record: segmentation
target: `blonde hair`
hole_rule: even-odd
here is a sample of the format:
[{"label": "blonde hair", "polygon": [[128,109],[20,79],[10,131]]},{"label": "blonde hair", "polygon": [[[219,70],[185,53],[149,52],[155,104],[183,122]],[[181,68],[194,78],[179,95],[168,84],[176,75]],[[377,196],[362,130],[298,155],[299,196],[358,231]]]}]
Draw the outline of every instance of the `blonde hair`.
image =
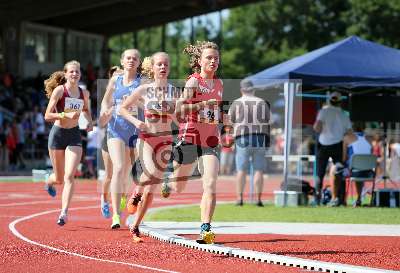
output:
[{"label": "blonde hair", "polygon": [[190,58],[189,63],[193,71],[198,73],[201,69],[199,63],[201,56],[202,53],[204,49],[214,49],[218,51],[219,50],[218,45],[213,42],[207,41],[196,41],[195,45],[190,44],[186,47],[184,48],[183,53],[184,53],[188,54]]},{"label": "blonde hair", "polygon": [[65,73],[70,65],[75,65],[79,67],[80,67],[80,64],[77,60],[73,60],[68,62],[64,65],[63,71],[57,71],[53,73],[52,73],[50,77],[44,81],[45,89],[45,91],[47,98],[50,98],[54,89],[58,86],[66,83],[65,74]]},{"label": "blonde hair", "polygon": [[169,55],[165,52],[156,52],[149,57],[145,57],[141,65],[141,73],[150,79],[153,79],[154,77],[154,72],[152,66],[153,68],[154,62],[154,58],[159,55],[163,55],[167,57],[169,61]]},{"label": "blonde hair", "polygon": [[114,66],[110,68],[107,74],[108,74],[108,78],[110,78],[116,73],[118,74],[123,72],[123,70],[118,66]]}]

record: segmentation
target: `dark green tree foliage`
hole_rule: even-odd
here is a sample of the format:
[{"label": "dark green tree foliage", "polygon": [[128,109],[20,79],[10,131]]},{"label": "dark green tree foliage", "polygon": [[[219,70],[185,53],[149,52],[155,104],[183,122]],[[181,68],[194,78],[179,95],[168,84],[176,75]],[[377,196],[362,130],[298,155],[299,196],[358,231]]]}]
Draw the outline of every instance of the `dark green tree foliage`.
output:
[{"label": "dark green tree foliage", "polygon": [[[400,0],[267,0],[254,4],[245,5],[230,10],[229,15],[223,22],[222,50],[220,76],[227,78],[240,78],[313,50],[351,35],[355,35],[393,47],[400,48]],[[191,29],[181,21],[168,24],[167,29],[166,50],[171,56],[171,78],[184,78],[189,74],[188,57],[182,54],[182,50],[191,40]],[[161,49],[161,27],[155,27],[138,32],[138,48],[144,57]],[[219,27],[215,26],[206,16],[194,18],[194,40],[209,40],[220,43],[218,33]],[[122,49],[133,46],[132,33],[114,37],[110,41],[109,45],[112,50],[112,64],[119,64],[119,57]]]},{"label": "dark green tree foliage", "polygon": [[[188,63],[188,56],[184,55],[183,52],[184,47],[190,42],[190,28],[185,27],[182,21],[169,23],[166,28],[166,45],[165,51],[170,55],[171,67],[170,78],[179,79],[186,78],[190,70]],[[156,52],[161,50],[161,44],[162,34],[161,26],[159,26],[140,31],[137,34],[137,47],[141,53],[142,59],[147,56],[149,56]],[[125,34],[112,37],[109,42],[109,46],[111,50],[111,65],[120,65],[120,57],[123,50],[127,48],[134,48],[133,33],[127,33]],[[207,40],[216,41],[217,34],[214,26],[212,22],[206,18],[202,18],[200,17],[194,21],[194,28],[195,40]]]},{"label": "dark green tree foliage", "polygon": [[225,72],[229,77],[240,77],[250,74],[332,42],[345,34],[346,26],[339,14],[348,9],[347,1],[337,0],[322,0],[318,1],[310,0],[299,1],[295,0],[270,0],[256,4],[241,7],[231,10],[230,15],[225,24],[226,28],[224,33],[228,37],[224,37],[225,46],[223,56],[230,60],[235,60],[241,67],[232,67],[224,60],[226,65]]},{"label": "dark green tree foliage", "polygon": [[384,44],[391,47],[400,48],[400,1],[396,0],[349,0],[352,8],[343,14],[346,19],[347,25],[347,35],[357,35],[370,40]]}]

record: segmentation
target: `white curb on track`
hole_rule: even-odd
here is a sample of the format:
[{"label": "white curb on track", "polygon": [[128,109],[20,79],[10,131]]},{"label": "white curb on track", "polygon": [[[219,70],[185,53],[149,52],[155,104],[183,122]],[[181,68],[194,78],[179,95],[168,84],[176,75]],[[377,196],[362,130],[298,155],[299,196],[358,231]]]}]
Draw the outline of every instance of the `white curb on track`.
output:
[{"label": "white curb on track", "polygon": [[[389,270],[351,265],[327,262],[315,260],[294,257],[247,250],[243,250],[238,248],[226,247],[222,245],[214,244],[209,245],[199,244],[193,240],[186,239],[183,237],[177,235],[173,235],[160,229],[152,228],[145,225],[141,225],[140,229],[142,233],[150,237],[161,241],[179,245],[181,246],[211,253],[224,255],[242,259],[255,261],[278,265],[304,269],[314,271],[340,273],[399,273],[400,271]],[[155,208],[148,210],[153,212],[170,208],[175,208],[179,207],[192,206],[193,205],[179,205],[159,208]]]},{"label": "white curb on track", "polygon": [[305,269],[315,271],[323,272],[346,273],[391,273],[400,272],[400,271],[396,271],[373,268],[357,266],[352,265],[326,262],[280,255],[273,254],[248,250],[244,250],[237,248],[226,247],[222,245],[214,244],[209,245],[199,244],[193,240],[186,239],[180,236],[170,234],[164,231],[142,225],[140,230],[145,235],[161,241],[211,253],[235,257],[243,259],[278,265]]}]

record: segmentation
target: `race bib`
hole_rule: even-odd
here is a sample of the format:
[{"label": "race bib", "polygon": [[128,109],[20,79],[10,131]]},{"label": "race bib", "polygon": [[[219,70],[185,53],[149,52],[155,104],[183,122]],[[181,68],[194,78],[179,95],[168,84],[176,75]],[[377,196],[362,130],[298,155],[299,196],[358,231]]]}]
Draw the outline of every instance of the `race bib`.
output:
[{"label": "race bib", "polygon": [[130,114],[131,115],[137,117],[138,115],[138,107],[136,106],[132,106],[128,108],[128,110]]},{"label": "race bib", "polygon": [[170,114],[172,109],[170,103],[169,105],[168,101],[162,101],[158,102],[153,102],[149,105],[148,109],[151,113],[156,114],[162,116]]},{"label": "race bib", "polygon": [[[137,106],[132,106],[128,108],[128,113],[129,111],[130,115],[137,117],[138,113],[138,109]],[[115,107],[115,111],[116,115],[120,115],[121,104],[117,104]]]},{"label": "race bib", "polygon": [[64,111],[65,113],[72,112],[82,111],[83,109],[84,103],[83,99],[67,97],[65,98],[65,102]]},{"label": "race bib", "polygon": [[218,107],[212,108],[205,107],[205,108],[199,111],[199,115],[200,121],[206,123],[215,124],[219,123],[219,109]]}]

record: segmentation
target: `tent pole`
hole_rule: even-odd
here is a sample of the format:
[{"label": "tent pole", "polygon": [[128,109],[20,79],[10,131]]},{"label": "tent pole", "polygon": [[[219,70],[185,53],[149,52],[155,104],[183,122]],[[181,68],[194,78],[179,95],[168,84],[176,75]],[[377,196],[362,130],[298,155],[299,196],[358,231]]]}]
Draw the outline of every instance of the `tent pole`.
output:
[{"label": "tent pole", "polygon": [[284,83],[285,110],[285,126],[284,135],[285,139],[284,154],[284,168],[283,172],[284,178],[284,202],[283,206],[286,207],[287,205],[287,194],[288,176],[289,158],[291,142],[292,128],[293,106],[293,100],[295,88],[295,83],[289,81]]}]

